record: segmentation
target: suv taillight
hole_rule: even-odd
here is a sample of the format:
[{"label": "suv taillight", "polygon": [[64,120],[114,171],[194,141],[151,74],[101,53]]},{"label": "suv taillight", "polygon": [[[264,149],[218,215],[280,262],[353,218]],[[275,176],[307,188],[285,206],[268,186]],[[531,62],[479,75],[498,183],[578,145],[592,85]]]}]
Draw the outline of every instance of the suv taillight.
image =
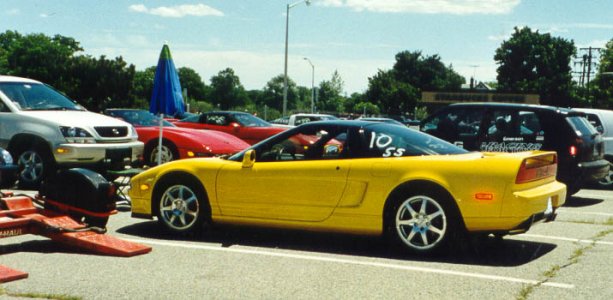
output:
[{"label": "suv taillight", "polygon": [[574,157],[575,156],[577,155],[578,151],[578,150],[577,146],[573,145],[572,144],[569,148],[569,154]]},{"label": "suv taillight", "polygon": [[516,184],[524,183],[541,179],[553,176],[555,178],[557,171],[557,155],[552,153],[528,158],[524,159],[521,164],[518,172],[516,178]]}]

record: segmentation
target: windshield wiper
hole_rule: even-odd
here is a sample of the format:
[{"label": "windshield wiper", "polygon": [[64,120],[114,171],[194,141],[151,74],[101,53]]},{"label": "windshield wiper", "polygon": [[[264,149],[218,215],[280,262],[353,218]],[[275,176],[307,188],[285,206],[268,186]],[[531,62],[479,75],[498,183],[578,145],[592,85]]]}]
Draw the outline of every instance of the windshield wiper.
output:
[{"label": "windshield wiper", "polygon": [[69,107],[56,106],[54,107],[48,107],[30,108],[26,108],[23,110],[36,111],[61,111],[74,110],[78,110],[80,109]]}]

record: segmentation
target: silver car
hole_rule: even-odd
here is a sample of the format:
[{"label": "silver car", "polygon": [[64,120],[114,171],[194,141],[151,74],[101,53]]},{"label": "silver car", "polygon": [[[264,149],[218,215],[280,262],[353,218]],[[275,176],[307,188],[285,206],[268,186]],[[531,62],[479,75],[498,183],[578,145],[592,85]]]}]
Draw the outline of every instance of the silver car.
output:
[{"label": "silver car", "polygon": [[88,111],[59,92],[40,82],[24,78],[8,76],[0,76],[0,146],[9,151],[19,167],[19,187],[24,188],[37,188],[43,179],[59,168],[82,167],[98,170],[105,170],[109,168],[120,168],[142,156],[144,145],[138,139],[137,133],[131,124],[117,119]]},{"label": "silver car", "polygon": [[574,108],[587,114],[585,115],[590,122],[601,134],[603,138],[605,150],[605,158],[612,164],[608,176],[598,182],[601,187],[610,189],[613,188],[613,110],[580,108]]}]

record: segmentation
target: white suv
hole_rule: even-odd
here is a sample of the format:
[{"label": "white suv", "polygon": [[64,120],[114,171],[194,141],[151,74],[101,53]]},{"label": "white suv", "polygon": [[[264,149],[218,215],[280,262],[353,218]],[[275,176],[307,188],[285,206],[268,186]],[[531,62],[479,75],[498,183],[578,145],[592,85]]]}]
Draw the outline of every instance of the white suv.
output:
[{"label": "white suv", "polygon": [[19,188],[36,188],[44,178],[59,168],[70,167],[83,167],[99,170],[122,167],[142,156],[144,144],[137,140],[137,134],[132,125],[118,119],[87,111],[82,107],[50,87],[40,82],[24,78],[0,75],[0,146],[8,150],[19,165]]}]

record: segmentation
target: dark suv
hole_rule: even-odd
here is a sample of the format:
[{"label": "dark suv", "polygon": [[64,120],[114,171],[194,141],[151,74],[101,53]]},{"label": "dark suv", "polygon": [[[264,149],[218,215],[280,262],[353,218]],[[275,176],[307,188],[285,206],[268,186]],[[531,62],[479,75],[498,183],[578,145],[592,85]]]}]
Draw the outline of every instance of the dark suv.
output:
[{"label": "dark suv", "polygon": [[568,109],[548,106],[498,103],[461,103],[448,106],[425,119],[421,124],[422,131],[443,139],[469,150],[488,152],[514,152],[532,150],[549,150],[558,152],[558,180],[567,185],[568,195],[576,193],[584,184],[600,180],[608,174],[610,164],[604,158],[604,147],[601,135],[596,130],[586,119],[584,113]]}]

